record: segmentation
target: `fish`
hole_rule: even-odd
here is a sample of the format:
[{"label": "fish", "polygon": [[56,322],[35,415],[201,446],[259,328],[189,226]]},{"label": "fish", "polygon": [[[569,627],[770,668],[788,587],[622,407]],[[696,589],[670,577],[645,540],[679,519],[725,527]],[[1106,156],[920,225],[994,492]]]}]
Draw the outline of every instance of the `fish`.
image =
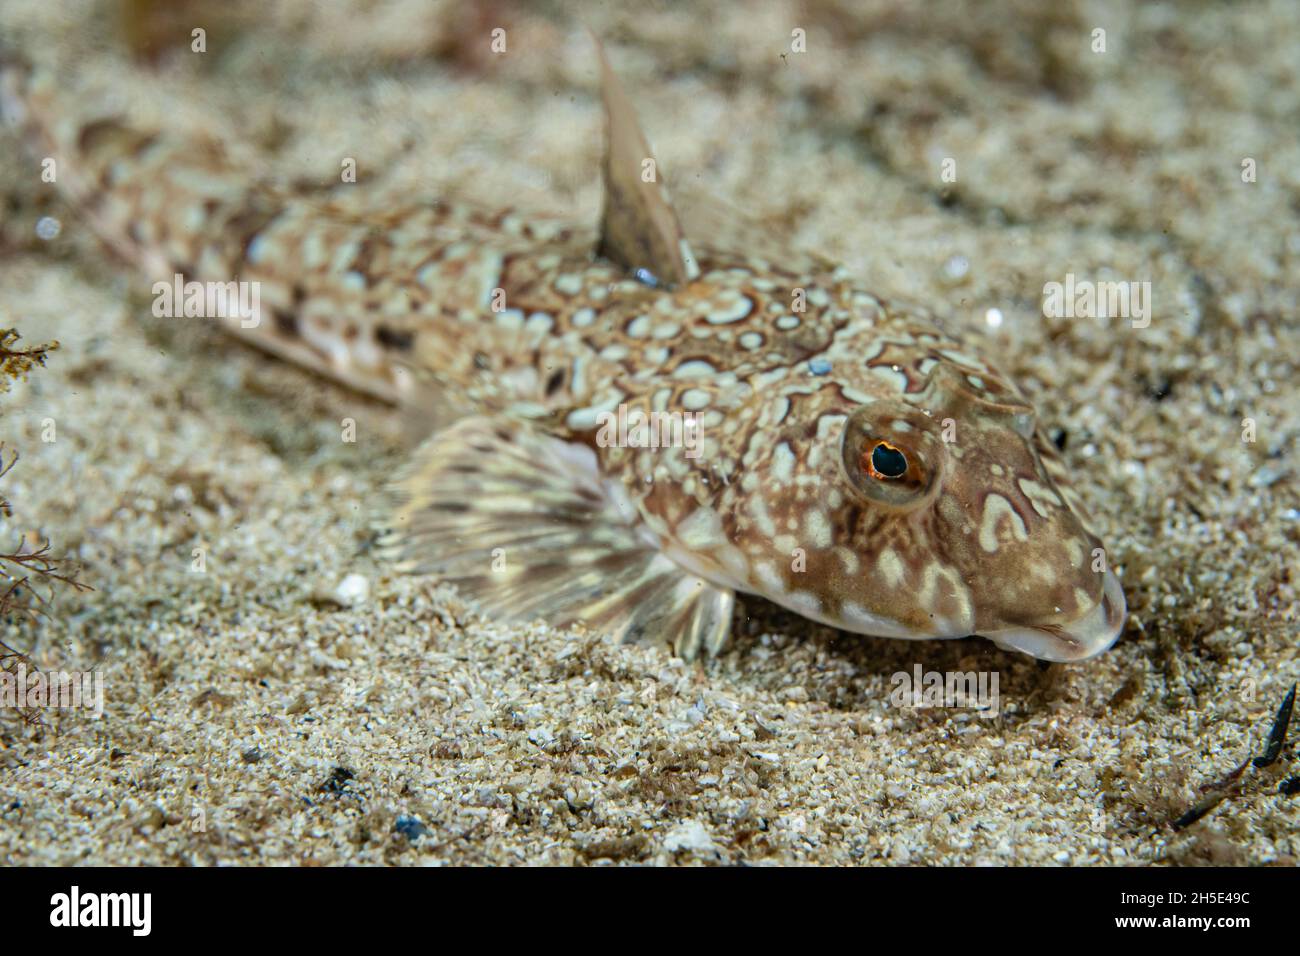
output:
[{"label": "fish", "polygon": [[386,488],[376,541],[398,569],[450,582],[495,618],[585,627],[616,640],[660,640],[687,660],[727,647],[739,595],[763,598],[809,620],[854,634],[910,640],[984,637],[1003,649],[1058,663],[1088,660],[1110,648],[1124,631],[1125,595],[1066,465],[1020,389],[921,305],[887,300],[829,260],[689,242],[632,105],[597,41],[608,140],[602,161],[604,203],[598,230],[510,208],[486,209],[438,198],[378,206],[364,188],[306,189],[267,181],[232,161],[220,140],[135,128],[119,116],[84,116],[60,102],[52,76],[9,54],[0,68],[0,109],[39,155],[57,159],[60,190],[109,249],[154,282],[250,283],[259,291],[257,316],[221,314],[214,317],[245,342],[425,419],[429,434]]}]

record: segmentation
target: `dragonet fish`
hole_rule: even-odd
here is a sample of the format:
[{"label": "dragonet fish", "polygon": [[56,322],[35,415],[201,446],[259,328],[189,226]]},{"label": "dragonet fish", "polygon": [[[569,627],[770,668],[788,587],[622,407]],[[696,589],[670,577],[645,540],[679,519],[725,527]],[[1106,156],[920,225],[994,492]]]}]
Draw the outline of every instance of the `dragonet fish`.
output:
[{"label": "dragonet fish", "polygon": [[260,300],[255,320],[227,313],[216,317],[244,341],[431,419],[432,432],[393,482],[379,543],[402,568],[451,581],[495,616],[584,625],[612,636],[662,638],[686,658],[719,651],[730,636],[736,594],[758,595],[812,620],[858,634],[909,639],[981,637],[1048,661],[1083,661],[1111,647],[1125,624],[1125,597],[1056,449],[1018,388],[921,308],[883,300],[834,266],[688,243],[631,105],[597,43],[608,132],[600,229],[437,200],[380,206],[356,184],[313,194],[254,176],[230,160],[218,141],[136,128],[116,116],[87,116],[60,100],[52,77],[9,57],[0,102],[41,156],[57,160],[59,187],[92,230],[151,282],[256,283]]}]

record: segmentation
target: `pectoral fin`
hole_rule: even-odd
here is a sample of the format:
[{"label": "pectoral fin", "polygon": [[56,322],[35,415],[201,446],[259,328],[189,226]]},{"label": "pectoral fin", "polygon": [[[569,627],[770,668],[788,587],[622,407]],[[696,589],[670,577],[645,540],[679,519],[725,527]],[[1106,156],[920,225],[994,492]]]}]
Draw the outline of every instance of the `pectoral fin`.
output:
[{"label": "pectoral fin", "polygon": [[669,641],[680,656],[692,658],[703,648],[712,655],[725,644],[730,628],[735,593],[691,574],[662,554],[640,528],[639,516],[616,484],[601,478],[593,450],[583,444],[565,441],[513,419],[476,417],[463,420],[427,441],[391,489],[392,509],[381,532],[380,547],[402,570],[437,575],[480,603],[491,615],[521,621],[541,617],[557,627],[580,622],[622,640],[649,637]]}]

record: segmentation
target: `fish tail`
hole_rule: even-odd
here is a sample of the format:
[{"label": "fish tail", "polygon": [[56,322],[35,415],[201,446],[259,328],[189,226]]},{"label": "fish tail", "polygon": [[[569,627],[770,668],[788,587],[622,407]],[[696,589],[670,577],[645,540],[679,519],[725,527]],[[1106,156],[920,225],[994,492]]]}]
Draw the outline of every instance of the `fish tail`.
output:
[{"label": "fish tail", "polygon": [[[212,319],[250,344],[387,401],[401,401],[410,375],[397,361],[407,339],[381,325],[370,329],[363,314],[350,329],[321,328],[303,318],[316,305],[332,315],[347,310],[323,301],[325,291],[300,285],[292,263],[279,264],[258,252],[268,244],[257,240],[278,222],[290,236],[345,231],[300,191],[253,176],[229,158],[223,143],[214,137],[146,129],[120,115],[89,112],[59,95],[58,75],[11,51],[0,58],[0,109],[54,184],[100,241],[148,281],[157,315],[175,317],[197,315]],[[194,296],[202,297],[202,307],[193,308]]]},{"label": "fish tail", "polygon": [[[34,67],[17,52],[0,54],[0,108],[7,122],[18,129],[31,154],[41,161],[46,177],[86,218],[101,240],[134,264],[154,272],[164,263],[197,266],[207,250],[209,261],[218,250],[208,250],[222,214],[241,208],[249,201],[246,179],[231,169],[217,140],[164,134],[134,125],[122,115],[91,112],[66,104],[59,95],[58,74],[49,68]],[[234,264],[230,255],[218,255],[213,263],[217,275],[229,275]]]}]

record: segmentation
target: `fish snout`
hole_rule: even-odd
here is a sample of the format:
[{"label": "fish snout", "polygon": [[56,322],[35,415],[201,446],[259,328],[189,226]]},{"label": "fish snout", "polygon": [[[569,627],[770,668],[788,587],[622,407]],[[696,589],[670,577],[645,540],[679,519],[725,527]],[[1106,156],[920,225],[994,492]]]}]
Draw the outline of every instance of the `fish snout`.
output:
[{"label": "fish snout", "polygon": [[1056,621],[1037,625],[1027,624],[980,632],[1003,649],[1020,651],[1039,659],[1055,662],[1074,662],[1087,660],[1102,653],[1111,647],[1122,633],[1126,617],[1126,602],[1122,587],[1116,574],[1109,569],[1104,572],[1102,592],[1098,601],[1073,619],[1063,622]]}]

